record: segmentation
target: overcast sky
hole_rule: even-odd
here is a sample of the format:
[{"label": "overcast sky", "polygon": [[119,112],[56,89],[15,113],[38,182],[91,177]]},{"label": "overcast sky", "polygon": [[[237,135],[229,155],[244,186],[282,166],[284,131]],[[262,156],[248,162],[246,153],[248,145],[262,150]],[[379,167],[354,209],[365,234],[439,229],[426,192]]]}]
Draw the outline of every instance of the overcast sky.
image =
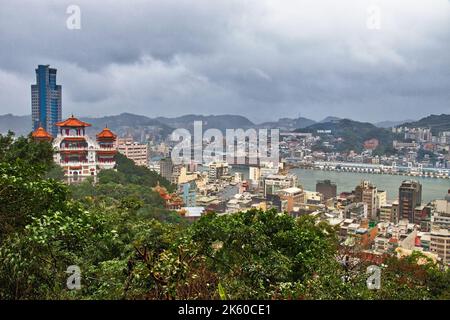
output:
[{"label": "overcast sky", "polygon": [[[318,120],[330,115],[368,121],[414,119],[433,113],[450,113],[450,0],[310,0],[206,0],[46,1],[0,0],[0,113],[31,114],[30,85],[35,82],[35,69],[38,64],[48,64],[58,69],[58,83],[63,86],[63,115],[99,116],[128,112],[150,116],[174,116],[191,113],[200,114],[241,114],[257,122],[299,115]],[[81,8],[81,30],[71,30],[66,27],[67,7],[73,3]],[[375,13],[367,8],[374,5],[380,9],[380,28],[376,30]]]}]

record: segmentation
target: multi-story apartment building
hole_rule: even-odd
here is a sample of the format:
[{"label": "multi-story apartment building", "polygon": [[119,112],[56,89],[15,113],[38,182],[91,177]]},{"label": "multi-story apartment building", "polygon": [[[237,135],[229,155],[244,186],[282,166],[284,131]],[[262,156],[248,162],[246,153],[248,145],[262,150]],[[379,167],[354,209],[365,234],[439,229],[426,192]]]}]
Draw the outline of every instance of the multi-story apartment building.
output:
[{"label": "multi-story apartment building", "polygon": [[182,195],[183,203],[185,207],[195,207],[196,205],[196,199],[195,182],[191,182],[193,183],[186,183],[182,185]]},{"label": "multi-story apartment building", "polygon": [[171,158],[164,158],[159,161],[159,163],[160,175],[169,181],[172,181],[173,165]]},{"label": "multi-story apartment building", "polygon": [[148,168],[152,171],[156,172],[156,173],[160,174],[160,166],[159,162],[150,162],[148,166]]},{"label": "multi-story apartment building", "polygon": [[367,218],[367,205],[361,202],[357,202],[359,203],[351,203],[345,206],[344,211],[345,218],[350,219],[352,219],[356,221],[359,221],[364,218]]},{"label": "multi-story apartment building", "polygon": [[355,189],[355,200],[358,202],[362,202],[367,205],[367,217],[372,220],[377,220],[377,188],[373,184],[368,181],[362,181]]},{"label": "multi-story apartment building", "polygon": [[324,198],[324,200],[327,200],[331,198],[335,198],[336,196],[337,191],[337,187],[335,183],[333,183],[329,180],[320,180],[322,181],[317,181],[316,186],[316,192],[318,192],[322,194]]},{"label": "multi-story apartment building", "polygon": [[391,204],[386,204],[379,207],[379,220],[382,222],[392,222],[393,218],[392,217],[392,209],[393,205]]},{"label": "multi-story apartment building", "polygon": [[450,266],[450,231],[447,229],[432,229],[430,233],[430,251],[437,254],[440,259],[445,266]]},{"label": "multi-story apartment building", "polygon": [[41,127],[51,134],[54,138],[58,135],[58,130],[56,123],[61,121],[62,115],[62,90],[61,86],[56,84],[56,76],[57,70],[49,67],[49,65],[38,65],[36,72],[36,84],[31,85],[32,123],[33,131],[34,131]]},{"label": "multi-story apartment building", "polygon": [[416,181],[408,180],[404,180],[399,189],[399,219],[407,219],[411,223],[415,223],[415,208],[421,205],[422,193],[422,187],[420,183]]},{"label": "multi-story apartment building", "polygon": [[143,166],[147,167],[149,163],[149,152],[148,145],[135,142],[129,138],[118,139],[117,146],[117,151],[125,156],[134,162],[137,166]]},{"label": "multi-story apartment building", "polygon": [[281,200],[285,200],[286,202],[286,211],[289,213],[294,211],[294,208],[300,206],[300,205],[305,203],[304,194],[302,189],[297,187],[290,187],[292,188],[287,188],[282,190],[279,192],[280,198]]},{"label": "multi-story apartment building", "polygon": [[345,230],[340,230],[340,235],[346,235],[346,244],[351,246],[355,245],[359,248],[365,249],[369,248],[372,244],[378,233],[378,225],[370,225],[367,220],[362,220],[361,222],[357,222],[353,221],[353,222],[349,224],[345,224],[340,228],[345,228]]},{"label": "multi-story apartment building", "polygon": [[380,236],[376,236],[374,240],[374,250],[378,251],[379,252],[387,252],[389,249],[390,248],[389,239],[385,237]]},{"label": "multi-story apartment building", "polygon": [[215,162],[211,162],[208,166],[209,167],[208,174],[208,178],[210,182],[213,182],[217,180],[221,179],[221,177],[228,175],[228,172],[229,168],[228,163],[224,162],[219,162],[213,161]]},{"label": "multi-story apartment building", "polygon": [[431,217],[431,223],[433,227],[437,228],[448,229],[450,230],[450,190],[448,190],[448,193],[445,199],[439,200],[435,200],[434,203],[434,212]]},{"label": "multi-story apartment building", "polygon": [[387,191],[377,190],[376,199],[376,206],[378,210],[381,206],[383,206],[387,204]]},{"label": "multi-story apartment building", "polygon": [[261,171],[260,167],[256,166],[250,166],[249,169],[249,180],[254,184],[258,184],[261,176]]},{"label": "multi-story apartment building", "polygon": [[178,184],[181,176],[182,176],[183,172],[186,174],[186,166],[184,165],[174,165],[172,168],[172,173],[171,180],[168,180],[173,184]]},{"label": "multi-story apartment building", "polygon": [[400,219],[399,212],[399,202],[400,201],[396,200],[392,202],[392,208],[391,217],[391,221],[395,224],[397,224],[398,223]]},{"label": "multi-story apartment building", "polygon": [[267,195],[273,195],[278,194],[278,191],[288,188],[295,187],[297,186],[297,176],[293,175],[270,175],[266,177],[265,177],[263,181],[264,191],[264,196],[267,197]]}]

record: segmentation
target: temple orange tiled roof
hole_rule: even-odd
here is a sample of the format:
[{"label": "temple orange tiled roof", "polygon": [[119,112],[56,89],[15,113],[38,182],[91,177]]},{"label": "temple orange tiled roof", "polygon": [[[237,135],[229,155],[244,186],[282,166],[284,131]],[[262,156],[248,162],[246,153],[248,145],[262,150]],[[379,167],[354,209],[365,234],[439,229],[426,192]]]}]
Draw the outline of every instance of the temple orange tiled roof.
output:
[{"label": "temple orange tiled roof", "polygon": [[97,139],[101,138],[106,139],[104,138],[111,139],[115,139],[117,136],[107,127],[105,127],[100,133],[96,135]]},{"label": "temple orange tiled roof", "polygon": [[40,127],[35,130],[32,134],[32,137],[38,139],[47,139],[51,140],[53,138],[52,135],[47,132],[44,128],[40,126]]},{"label": "temple orange tiled roof", "polygon": [[71,117],[63,121],[59,122],[56,123],[56,126],[61,127],[87,127],[91,126],[91,124],[84,122],[76,118],[72,115]]}]

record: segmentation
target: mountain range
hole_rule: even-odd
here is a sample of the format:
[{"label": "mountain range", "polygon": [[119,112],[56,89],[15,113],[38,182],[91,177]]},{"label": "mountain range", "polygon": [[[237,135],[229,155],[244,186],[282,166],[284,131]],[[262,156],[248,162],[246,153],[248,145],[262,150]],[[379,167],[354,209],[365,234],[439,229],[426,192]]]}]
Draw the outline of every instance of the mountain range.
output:
[{"label": "mountain range", "polygon": [[244,116],[234,115],[211,115],[207,116],[203,115],[196,115],[191,114],[173,118],[159,117],[155,118],[155,120],[170,127],[175,128],[179,128],[192,129],[195,121],[202,121],[203,130],[211,128],[216,128],[222,131],[228,128],[243,128],[245,129],[255,127],[255,124]]},{"label": "mountain range", "polygon": [[6,133],[9,129],[17,134],[15,135],[25,135],[30,132],[32,123],[30,115],[21,116],[17,116],[10,114],[6,114],[4,115],[0,115],[0,133]]},{"label": "mountain range", "polygon": [[[246,117],[238,115],[196,115],[192,114],[175,117],[162,117],[150,118],[146,116],[127,113],[122,114],[95,118],[93,117],[81,117],[80,119],[92,124],[88,131],[91,133],[98,132],[106,125],[120,135],[132,135],[139,140],[144,140],[146,134],[166,136],[176,128],[192,129],[194,121],[202,121],[204,130],[211,128],[216,128],[222,131],[228,128],[241,128],[245,129],[252,128],[277,128],[283,131],[293,131],[297,129],[309,129],[309,131],[313,131],[319,128],[329,128],[336,129],[340,126],[346,126],[350,125],[347,121],[353,121],[351,125],[372,130],[379,128],[388,128],[401,125],[404,126],[410,126],[431,127],[435,134],[439,131],[450,130],[450,115],[431,115],[416,121],[387,121],[375,123],[367,123],[344,119],[333,116],[328,117],[318,122],[304,117],[292,118],[281,118],[277,121],[267,122],[257,124],[251,121]],[[18,135],[26,135],[30,132],[31,126],[31,116],[17,116],[10,114],[0,115],[0,133],[4,133],[11,129]]]},{"label": "mountain range", "polygon": [[[212,128],[216,128],[224,132],[228,128],[241,128],[245,129],[254,128],[266,128],[268,129],[277,128],[283,131],[291,131],[300,128],[305,128],[317,122],[313,120],[301,117],[296,119],[286,118],[282,118],[276,121],[257,124],[251,121],[247,117],[236,115],[198,115],[190,114],[172,118],[166,117],[162,117],[150,118],[146,116],[127,113],[123,113],[119,115],[100,117],[96,118],[90,117],[80,117],[80,119],[93,125],[88,128],[88,133],[98,132],[106,125],[121,135],[129,134],[134,135],[134,132],[142,132],[142,129],[148,129],[153,132],[158,130],[163,135],[167,135],[176,128],[184,128],[190,130],[193,128],[194,121],[202,121],[203,131]],[[17,116],[10,114],[0,115],[0,133],[5,133],[10,129],[18,135],[24,135],[28,134],[31,128],[31,116]]]}]

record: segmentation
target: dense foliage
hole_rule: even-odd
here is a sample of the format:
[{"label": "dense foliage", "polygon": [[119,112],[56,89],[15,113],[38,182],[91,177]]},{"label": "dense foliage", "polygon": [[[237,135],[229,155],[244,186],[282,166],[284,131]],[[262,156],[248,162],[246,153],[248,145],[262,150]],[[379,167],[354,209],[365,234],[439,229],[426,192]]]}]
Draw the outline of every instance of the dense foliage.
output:
[{"label": "dense foliage", "polygon": [[[420,265],[416,261],[422,256],[414,255],[404,259],[391,258],[382,268],[381,290],[369,290],[366,285],[366,264],[361,264],[351,270],[343,266],[337,258],[339,249],[333,228],[326,223],[318,223],[310,215],[298,219],[271,211],[254,210],[230,215],[208,214],[195,223],[186,223],[176,213],[166,210],[161,199],[151,188],[159,182],[170,187],[162,178],[119,158],[118,171],[102,171],[97,184],[89,180],[77,185],[68,185],[47,176],[52,169],[50,145],[46,143],[34,143],[25,138],[14,139],[9,135],[0,137],[0,299],[277,299],[424,299],[449,298],[450,274],[441,270],[431,262]],[[81,290],[69,290],[66,284],[69,276],[65,270],[74,264],[81,269]]]},{"label": "dense foliage", "polygon": [[133,161],[120,154],[116,154],[117,171],[111,170],[104,170],[100,172],[99,179],[101,183],[106,183],[110,182],[124,184],[133,184],[150,187],[155,187],[159,182],[159,185],[166,188],[170,192],[174,191],[174,186],[167,180],[155,172],[148,169],[148,168],[141,166],[136,166]]}]

